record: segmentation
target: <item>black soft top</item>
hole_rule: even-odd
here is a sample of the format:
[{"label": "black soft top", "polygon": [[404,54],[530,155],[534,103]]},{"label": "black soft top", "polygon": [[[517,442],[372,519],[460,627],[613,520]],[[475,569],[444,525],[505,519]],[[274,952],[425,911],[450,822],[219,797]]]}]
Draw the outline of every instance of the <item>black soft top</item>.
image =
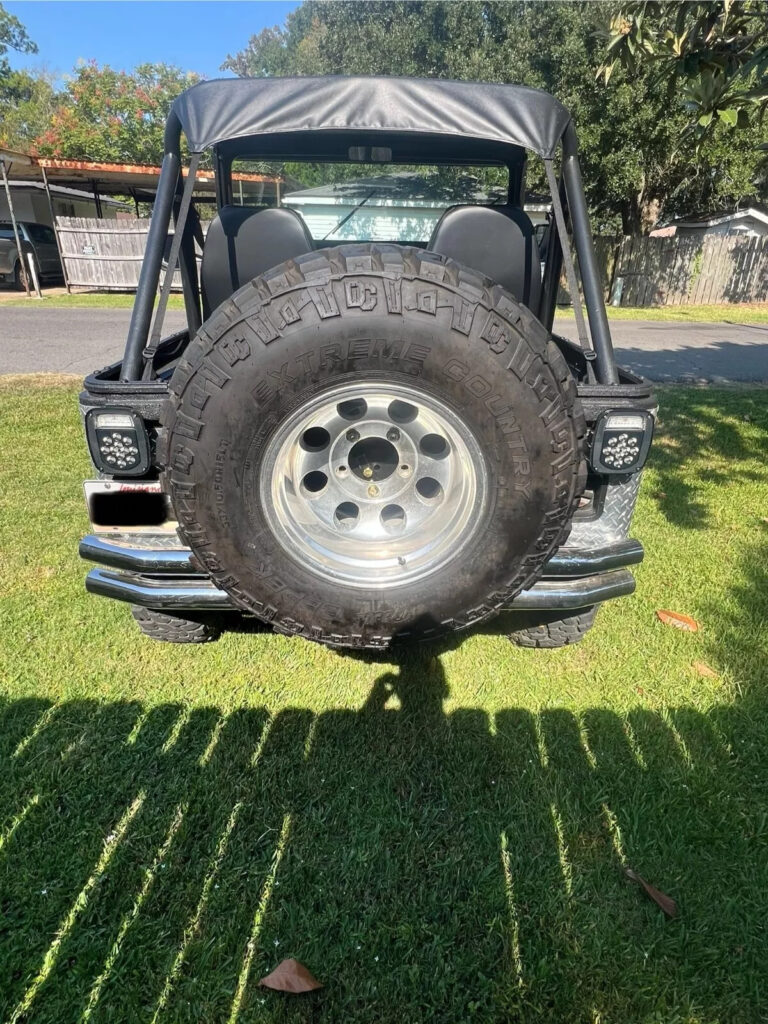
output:
[{"label": "black soft top", "polygon": [[312,131],[335,131],[344,130],[419,133],[473,139],[527,148],[544,158],[551,158],[571,118],[566,108],[550,94],[523,86],[398,77],[327,76],[311,77],[220,79],[199,83],[177,97],[172,108],[194,153],[223,142],[253,136]]}]

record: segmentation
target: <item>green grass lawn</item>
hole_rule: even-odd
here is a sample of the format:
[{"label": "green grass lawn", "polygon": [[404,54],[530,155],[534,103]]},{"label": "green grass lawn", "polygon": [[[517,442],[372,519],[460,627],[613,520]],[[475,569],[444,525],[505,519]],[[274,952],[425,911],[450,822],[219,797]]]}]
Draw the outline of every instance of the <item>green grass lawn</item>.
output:
[{"label": "green grass lawn", "polygon": [[[609,320],[643,320],[663,322],[712,322],[768,324],[768,303],[721,303],[710,304],[651,307],[616,307],[609,305],[606,308]],[[557,316],[573,317],[573,310],[569,307],[558,307]]]},{"label": "green grass lawn", "polygon": [[[635,596],[606,606],[582,646],[557,652],[517,650],[494,628],[444,644],[378,658],[342,654],[268,632],[228,632],[218,644],[188,648],[159,645],[139,637],[126,607],[85,595],[76,541],[87,528],[80,483],[88,469],[73,386],[16,380],[0,391],[0,689],[0,1018],[16,1022],[279,1022],[643,1024],[754,1024],[768,1014],[768,524],[768,408],[763,391],[663,390],[659,431],[633,531],[648,547]],[[260,989],[257,980],[287,955],[300,958],[327,987],[311,996],[288,997]],[[627,864],[679,902],[679,917],[670,921],[622,875]],[[654,620],[658,607],[682,611],[700,620],[700,633],[681,633]]]},{"label": "green grass lawn", "polygon": [[[0,308],[8,307],[81,308],[132,309],[135,297],[134,293],[84,293],[45,295],[40,300],[36,296],[29,298],[23,295],[9,297],[5,296],[0,297]],[[168,301],[168,309],[184,310],[183,297],[179,294],[171,294]]]},{"label": "green grass lawn", "polygon": [[[658,307],[607,307],[608,318],[614,320],[634,320],[638,319],[667,322],[701,322],[768,323],[768,303],[717,304]],[[36,298],[28,299],[23,296],[4,298],[0,295],[0,310],[5,306],[42,306],[46,308],[133,308],[134,294],[110,293],[81,293],[77,294],[48,295],[41,300]],[[182,295],[170,295],[168,308],[182,310],[184,306]],[[556,316],[573,317],[571,307],[558,307]]]}]

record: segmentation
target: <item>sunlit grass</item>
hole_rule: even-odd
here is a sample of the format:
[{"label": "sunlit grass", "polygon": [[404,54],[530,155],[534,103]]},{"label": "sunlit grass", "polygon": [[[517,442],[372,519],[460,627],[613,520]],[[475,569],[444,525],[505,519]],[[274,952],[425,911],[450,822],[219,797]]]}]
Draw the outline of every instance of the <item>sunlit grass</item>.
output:
[{"label": "sunlit grass", "polygon": [[[0,292],[0,309],[7,307],[43,308],[49,309],[64,308],[132,309],[135,298],[135,293],[104,292],[100,293],[90,292],[74,292],[70,294],[43,294],[43,298],[38,298],[33,294],[29,299],[24,295],[9,294]],[[167,308],[184,310],[183,297],[179,294],[172,294],[169,298]]]},{"label": "sunlit grass", "polygon": [[[652,307],[621,307],[607,306],[607,313],[610,320],[645,320],[665,322],[719,322],[768,324],[768,303],[721,303],[710,304]],[[74,293],[70,295],[47,295],[42,299],[0,295],[0,310],[5,307],[68,308],[129,309],[133,307],[135,294],[119,293]],[[184,310],[182,295],[170,295],[168,309]],[[559,306],[555,316],[573,317],[573,309],[567,306]]]},{"label": "sunlit grass", "polygon": [[[665,322],[711,322],[768,324],[768,303],[722,303],[710,304],[650,307],[621,307],[607,306],[608,320],[643,320]],[[557,309],[557,316],[573,316],[573,308],[562,306]]]},{"label": "sunlit grass", "polygon": [[[227,633],[219,643],[192,648],[159,645],[140,637],[126,607],[86,595],[76,541],[88,529],[80,483],[89,470],[73,384],[15,379],[0,384],[0,1016],[57,1024],[63,1021],[252,1022],[556,1022],[584,1020],[751,1024],[765,1016],[768,900],[768,583],[768,404],[761,390],[663,389],[658,433],[632,533],[647,545],[635,596],[605,606],[583,645],[556,653],[516,649],[493,627],[437,646],[377,658],[339,653],[272,633]],[[326,986],[309,997],[284,997],[258,989],[258,979],[285,956],[297,956]],[[679,902],[679,919],[669,922],[622,874],[628,865]],[[700,621],[699,633],[682,633],[655,620],[658,607],[685,612]]]}]

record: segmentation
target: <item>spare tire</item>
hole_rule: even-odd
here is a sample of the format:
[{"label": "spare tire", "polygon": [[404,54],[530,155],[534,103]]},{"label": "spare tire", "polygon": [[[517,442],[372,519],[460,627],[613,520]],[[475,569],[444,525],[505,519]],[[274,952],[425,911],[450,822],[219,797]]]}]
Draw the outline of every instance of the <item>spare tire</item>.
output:
[{"label": "spare tire", "polygon": [[173,375],[160,452],[181,532],[204,570],[241,607],[282,630],[337,646],[384,647],[394,637],[430,638],[480,622],[530,584],[566,533],[585,478],[582,448],[584,421],[572,377],[556,345],[531,313],[500,287],[451,260],[412,248],[389,245],[352,245],[319,251],[281,265],[242,288],[212,315],[189,346]]}]

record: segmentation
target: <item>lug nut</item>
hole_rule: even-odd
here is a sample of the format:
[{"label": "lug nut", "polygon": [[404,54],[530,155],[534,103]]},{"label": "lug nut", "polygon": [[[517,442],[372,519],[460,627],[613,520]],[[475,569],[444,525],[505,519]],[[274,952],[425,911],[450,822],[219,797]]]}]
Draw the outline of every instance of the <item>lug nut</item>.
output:
[{"label": "lug nut", "polygon": [[363,467],[362,473],[365,478],[368,479],[372,478],[373,474],[373,469],[369,466]]},{"label": "lug nut", "polygon": [[387,439],[391,442],[397,442],[400,438],[400,431],[396,428],[390,428],[387,433]]},{"label": "lug nut", "polygon": [[377,497],[379,494],[379,489],[374,483],[368,487],[368,493],[369,497]]},{"label": "lug nut", "polygon": [[358,431],[353,428],[346,431],[346,439],[350,442],[354,442],[358,440],[360,436]]}]

